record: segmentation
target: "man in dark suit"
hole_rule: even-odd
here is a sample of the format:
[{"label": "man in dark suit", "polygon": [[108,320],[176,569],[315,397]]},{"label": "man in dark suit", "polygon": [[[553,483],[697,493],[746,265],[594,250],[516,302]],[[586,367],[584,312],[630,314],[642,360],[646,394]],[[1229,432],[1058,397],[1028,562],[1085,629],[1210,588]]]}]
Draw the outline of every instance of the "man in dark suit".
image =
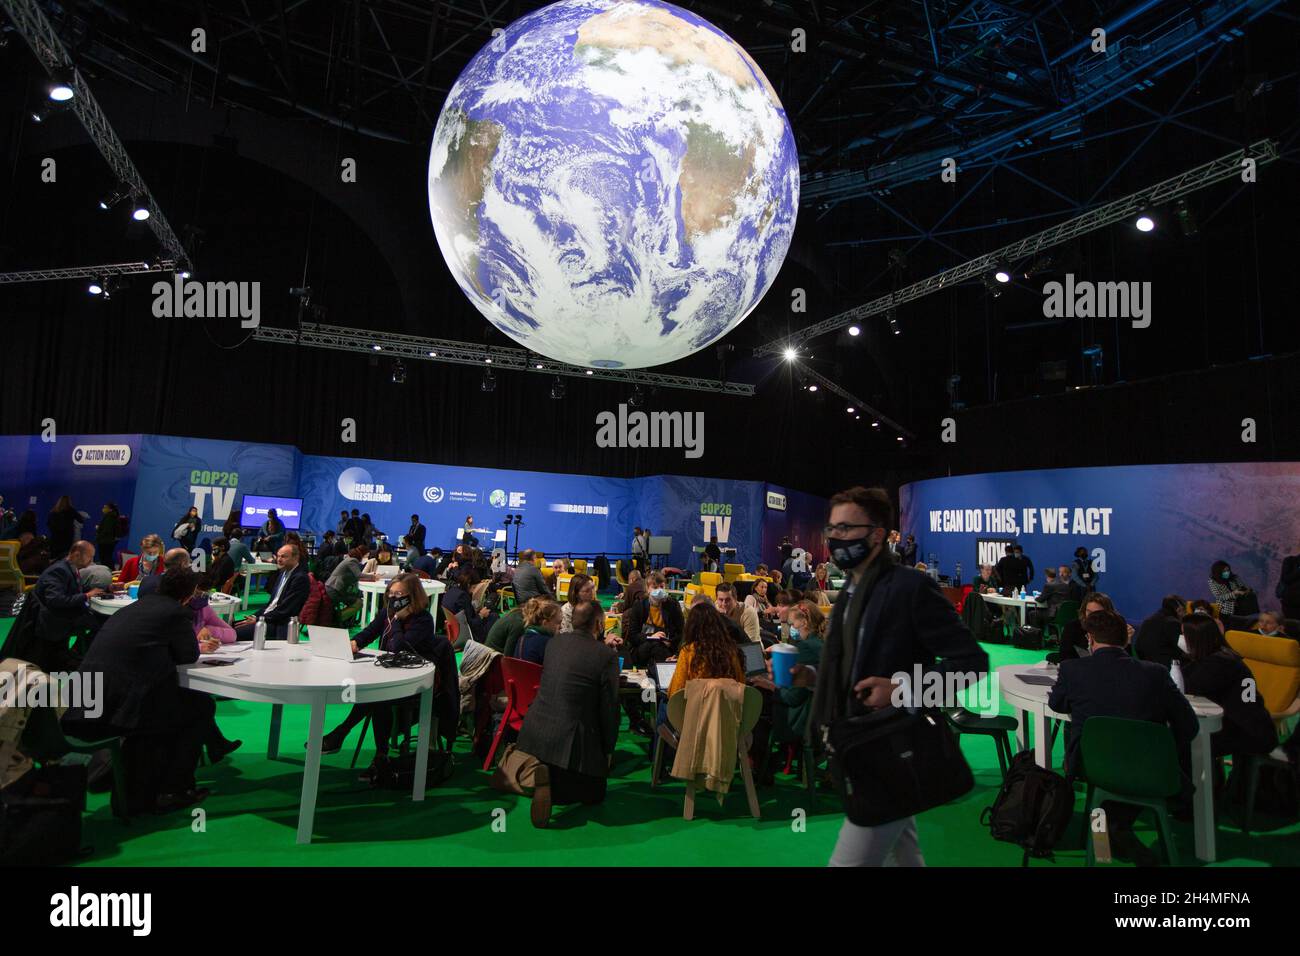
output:
[{"label": "man in dark suit", "polygon": [[425,547],[426,529],[424,525],[420,523],[418,514],[411,515],[411,525],[406,534],[407,547],[417,547],[422,553]]},{"label": "man in dark suit", "polygon": [[1044,572],[1046,580],[1041,593],[1036,599],[1038,607],[1031,612],[1030,620],[1033,625],[1041,627],[1055,619],[1058,608],[1071,598],[1069,585],[1060,579],[1057,568],[1047,567]]},{"label": "man in dark suit", "polygon": [[80,637],[94,629],[95,620],[89,611],[89,599],[104,592],[100,587],[83,592],[79,572],[91,564],[95,555],[95,546],[87,541],[78,541],[73,544],[65,557],[51,564],[39,577],[33,591],[40,610],[36,620],[39,639],[32,647],[31,662],[48,673],[63,669],[76,659],[69,657],[68,642],[74,635]]},{"label": "man in dark suit", "polygon": [[531,816],[534,826],[545,827],[549,822],[552,804],[576,803],[595,804],[604,800],[610,760],[614,751],[619,728],[617,655],[600,640],[601,612],[595,601],[576,605],[572,614],[573,631],[561,633],[548,641],[540,688],[526,715],[518,738],[518,749],[542,762],[534,777]]},{"label": "man in dark suit", "polygon": [[[1128,627],[1121,615],[1103,609],[1087,615],[1083,623],[1091,656],[1062,660],[1047,704],[1054,712],[1071,714],[1066,749],[1066,773],[1077,777],[1087,773],[1081,762],[1080,746],[1083,728],[1088,719],[1097,715],[1165,724],[1171,728],[1185,775],[1189,766],[1190,742],[1200,729],[1195,713],[1186,697],[1177,689],[1167,668],[1152,662],[1135,660],[1127,651]],[[1132,837],[1131,826],[1140,808],[1108,802],[1105,807],[1112,844],[1120,856],[1146,856],[1150,853]]]},{"label": "man in dark suit", "polygon": [[542,597],[553,600],[555,599],[540,570],[535,564],[535,552],[531,549],[525,549],[519,553],[517,566],[513,576],[512,582],[516,603],[521,606],[533,597]]},{"label": "man in dark suit", "polygon": [[1022,547],[1014,543],[1008,550],[1005,556],[997,562],[996,571],[1003,587],[1008,589],[1023,588],[1032,580],[1033,574],[1032,564],[1024,557]]},{"label": "man in dark suit", "polygon": [[80,667],[81,674],[103,680],[99,701],[70,708],[62,720],[68,733],[88,739],[125,736],[124,756],[127,766],[128,808],[132,813],[173,811],[200,802],[209,791],[196,789],[194,773],[203,743],[214,725],[215,704],[209,695],[178,687],[176,666],[195,662],[200,654],[189,603],[195,592],[198,577],[187,567],[164,572],[155,591],[116,613],[101,628]]},{"label": "man in dark suit", "polygon": [[1134,639],[1134,649],[1138,659],[1156,663],[1168,669],[1174,660],[1185,661],[1186,657],[1177,645],[1181,634],[1181,624],[1186,606],[1184,599],[1176,595],[1168,595],[1163,600],[1160,610],[1142,622]]},{"label": "man in dark suit", "polygon": [[280,570],[275,588],[268,605],[254,616],[247,617],[235,626],[238,640],[251,640],[257,620],[265,620],[267,625],[266,639],[286,639],[288,622],[291,618],[299,615],[309,596],[310,586],[307,568],[300,562],[297,548],[291,544],[281,546],[275,557]]},{"label": "man in dark suit", "polygon": [[344,526],[344,536],[350,540],[352,546],[364,543],[365,523],[362,519],[359,509],[353,508],[351,514]]},{"label": "man in dark suit", "polygon": [[1074,578],[1072,566],[1062,564],[1058,569],[1058,579],[1066,584],[1069,594],[1069,599],[1082,604],[1088,593],[1088,589]]}]

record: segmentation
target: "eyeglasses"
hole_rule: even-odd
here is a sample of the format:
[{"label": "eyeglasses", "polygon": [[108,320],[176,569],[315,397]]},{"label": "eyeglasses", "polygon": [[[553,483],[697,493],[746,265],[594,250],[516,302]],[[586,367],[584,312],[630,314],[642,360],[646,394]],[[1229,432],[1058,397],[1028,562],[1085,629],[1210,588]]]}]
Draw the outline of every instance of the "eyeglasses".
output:
[{"label": "eyeglasses", "polygon": [[838,523],[825,525],[823,529],[823,533],[825,537],[839,537],[852,530],[861,528],[874,529],[881,527],[870,524],[854,524]]}]

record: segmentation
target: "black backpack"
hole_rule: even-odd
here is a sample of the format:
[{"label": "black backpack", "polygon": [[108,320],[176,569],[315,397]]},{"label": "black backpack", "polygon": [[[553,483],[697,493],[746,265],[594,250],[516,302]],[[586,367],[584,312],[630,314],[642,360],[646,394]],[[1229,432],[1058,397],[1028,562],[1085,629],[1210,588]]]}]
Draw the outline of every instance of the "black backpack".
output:
[{"label": "black backpack", "polygon": [[1043,649],[1044,645],[1043,632],[1041,628],[1032,626],[1016,626],[1012,636],[1012,642],[1015,647],[1024,649],[1037,650]]},{"label": "black backpack", "polygon": [[1036,765],[1034,751],[1023,751],[1013,758],[1004,782],[991,807],[986,808],[981,815],[981,823],[989,826],[994,839],[1018,844],[1025,850],[1023,865],[1027,866],[1029,857],[1053,858],[1053,850],[1069,825],[1073,815],[1074,793],[1068,781],[1060,775]]}]

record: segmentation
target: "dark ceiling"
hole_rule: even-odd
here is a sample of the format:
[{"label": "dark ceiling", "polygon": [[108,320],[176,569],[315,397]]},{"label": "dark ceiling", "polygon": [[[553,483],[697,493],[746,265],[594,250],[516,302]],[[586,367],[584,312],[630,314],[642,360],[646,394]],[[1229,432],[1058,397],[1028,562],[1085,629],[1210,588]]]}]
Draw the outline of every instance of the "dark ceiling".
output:
[{"label": "dark ceiling", "polygon": [[[974,407],[1146,379],[1300,350],[1290,291],[1297,203],[1300,28],[1295,5],[1268,0],[1203,2],[1003,2],[792,0],[688,0],[680,4],[723,28],[755,57],[779,92],[799,142],[804,180],[796,239],[777,283],[753,315],[723,341],[730,351],[707,350],[662,370],[708,377],[727,376],[759,385],[749,417],[842,428],[842,402],[803,391],[801,374],[750,350],[828,316],[1268,136],[1284,154],[1252,186],[1221,184],[1188,197],[1196,228],[1188,235],[1161,209],[1161,229],[1143,237],[1126,225],[1109,226],[1058,250],[1043,272],[992,294],[976,280],[901,307],[898,336],[877,318],[855,339],[842,332],[809,342],[808,364],[919,435],[905,450],[862,422],[846,441],[863,452],[837,463],[828,484],[872,464],[909,473],[964,466],[934,442],[953,401]],[[463,298],[438,256],[423,196],[428,141],[445,94],[469,58],[500,28],[545,4],[526,0],[234,0],[58,3],[40,2],[177,230],[192,242],[204,272],[265,277],[276,289],[309,284],[321,322],[509,345]],[[113,180],[73,121],[34,128],[23,117],[42,95],[43,77],[22,40],[12,34],[2,57],[8,162],[14,185],[0,210],[0,269],[152,257],[153,237],[135,225],[106,225],[92,202]],[[1044,320],[1041,284],[1068,272],[1098,280],[1152,281],[1155,321],[1147,331],[1109,320]],[[42,195],[20,187],[25,169],[46,154],[66,157],[86,174]],[[286,295],[263,304],[270,324],[290,326],[300,317],[297,301]],[[339,156],[359,157],[361,189],[347,192],[335,181]],[[940,181],[942,158],[957,159],[957,182]],[[1107,54],[1089,48],[1096,26],[1107,29]],[[207,52],[191,52],[193,29],[207,30]],[[237,346],[241,337],[207,332],[212,345]],[[807,291],[807,312],[789,309],[796,288]],[[1099,370],[1084,354],[1100,349]]]}]

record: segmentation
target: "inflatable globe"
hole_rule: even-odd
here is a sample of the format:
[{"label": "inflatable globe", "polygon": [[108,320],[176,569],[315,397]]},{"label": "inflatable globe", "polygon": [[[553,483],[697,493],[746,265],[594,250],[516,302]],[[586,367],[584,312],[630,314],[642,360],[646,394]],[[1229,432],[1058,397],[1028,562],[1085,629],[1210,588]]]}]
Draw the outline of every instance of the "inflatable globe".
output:
[{"label": "inflatable globe", "polygon": [[644,367],[667,363],[702,349],[739,324],[758,304],[780,269],[794,230],[799,194],[797,145],[776,92],[747,52],[716,27],[682,8],[655,0],[562,0],[516,21],[471,60],[448,95],[434,132],[428,171],[429,205],[439,247],[459,286],[488,320],[523,347],[555,360],[590,367]]}]

